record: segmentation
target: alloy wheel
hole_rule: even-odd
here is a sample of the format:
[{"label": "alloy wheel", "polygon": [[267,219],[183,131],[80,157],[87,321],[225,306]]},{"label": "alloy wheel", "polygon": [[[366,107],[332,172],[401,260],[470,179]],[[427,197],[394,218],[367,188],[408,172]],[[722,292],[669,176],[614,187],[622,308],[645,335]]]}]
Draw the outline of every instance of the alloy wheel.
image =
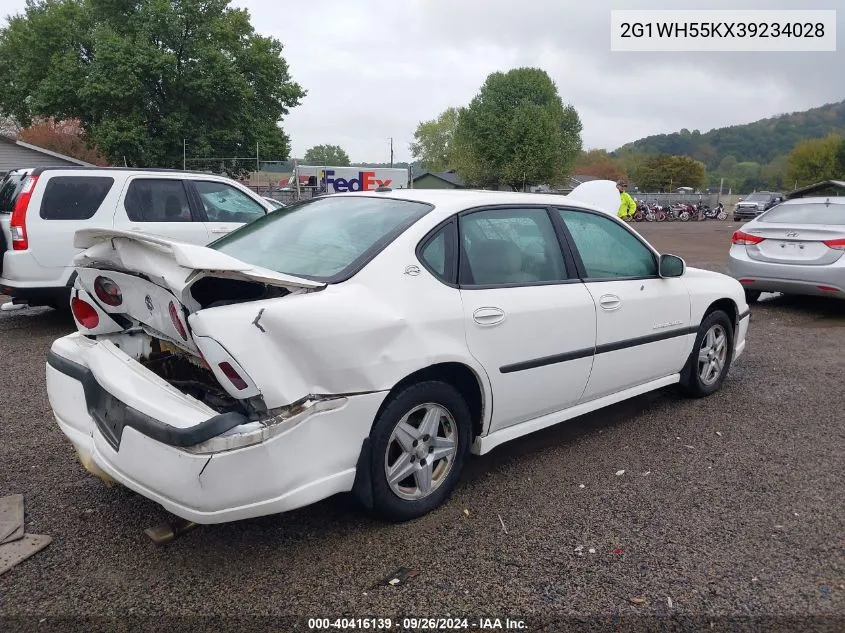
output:
[{"label": "alloy wheel", "polygon": [[718,381],[722,374],[727,360],[728,340],[727,334],[722,324],[714,324],[707,332],[702,341],[698,357],[698,367],[700,380],[706,386],[712,385]]},{"label": "alloy wheel", "polygon": [[414,408],[402,417],[393,429],[385,453],[384,466],[387,483],[394,494],[404,500],[418,500],[427,497],[440,487],[447,478],[455,462],[458,451],[459,438],[457,425],[451,413],[443,406],[433,403],[425,403]]}]

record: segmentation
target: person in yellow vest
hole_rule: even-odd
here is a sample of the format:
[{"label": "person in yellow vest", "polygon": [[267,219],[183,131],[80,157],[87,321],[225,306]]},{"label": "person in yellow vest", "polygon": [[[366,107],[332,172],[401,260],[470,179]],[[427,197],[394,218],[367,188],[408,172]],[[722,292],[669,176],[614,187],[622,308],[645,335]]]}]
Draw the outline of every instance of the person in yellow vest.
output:
[{"label": "person in yellow vest", "polygon": [[637,204],[627,192],[628,184],[626,180],[619,180],[617,183],[617,189],[620,193],[620,206],[618,211],[618,215],[621,219],[629,221],[632,219],[637,209]]}]

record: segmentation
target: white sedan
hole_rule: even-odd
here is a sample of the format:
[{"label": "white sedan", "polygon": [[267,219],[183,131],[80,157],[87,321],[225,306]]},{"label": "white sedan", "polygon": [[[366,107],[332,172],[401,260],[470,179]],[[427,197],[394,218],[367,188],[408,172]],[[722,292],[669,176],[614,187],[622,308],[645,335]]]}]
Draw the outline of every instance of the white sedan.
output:
[{"label": "white sedan", "polygon": [[77,232],[78,272],[71,307],[80,331],[55,341],[47,358],[46,376],[49,399],[59,425],[91,472],[129,487],[181,517],[199,523],[218,523],[291,510],[351,490],[364,504],[390,520],[411,520],[441,505],[455,488],[468,453],[485,454],[504,442],[655,389],[676,385],[695,398],[718,391],[744,346],[750,316],[741,284],[725,275],[687,267],[681,258],[659,253],[614,215],[619,198],[613,182],[595,181],[568,196],[472,191],[391,190],[319,197],[267,215],[205,248],[112,229]]}]

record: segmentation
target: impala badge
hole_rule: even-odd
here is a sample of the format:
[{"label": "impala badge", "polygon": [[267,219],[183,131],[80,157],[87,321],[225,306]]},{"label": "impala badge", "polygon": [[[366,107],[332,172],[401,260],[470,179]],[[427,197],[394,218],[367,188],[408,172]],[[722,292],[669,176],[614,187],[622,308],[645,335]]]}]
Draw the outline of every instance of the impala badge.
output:
[{"label": "impala badge", "polygon": [[653,327],[653,329],[662,329],[678,325],[680,325],[684,322],[680,321],[672,321],[674,322],[664,323],[658,324]]},{"label": "impala badge", "polygon": [[148,294],[145,298],[145,304],[148,310],[152,313],[154,309],[154,306],[151,298]]}]

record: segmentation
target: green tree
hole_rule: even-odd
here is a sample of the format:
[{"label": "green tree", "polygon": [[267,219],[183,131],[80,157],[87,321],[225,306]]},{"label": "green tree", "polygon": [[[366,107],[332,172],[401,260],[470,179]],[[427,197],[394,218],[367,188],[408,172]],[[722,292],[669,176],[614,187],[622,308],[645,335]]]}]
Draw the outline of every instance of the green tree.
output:
[{"label": "green tree", "polygon": [[650,157],[642,162],[634,172],[634,179],[640,190],[650,192],[667,192],[682,187],[691,187],[695,189],[703,187],[707,181],[706,167],[703,163],[687,156],[658,155]]},{"label": "green tree", "polygon": [[419,160],[425,169],[431,171],[444,171],[452,167],[454,135],[458,120],[460,109],[452,107],[444,111],[435,119],[419,123],[414,134],[414,141],[410,145],[410,150],[414,158]]},{"label": "green tree", "polygon": [[788,160],[786,155],[781,155],[762,167],[760,175],[760,186],[766,189],[776,191],[782,191],[786,185],[786,178],[788,167]]},{"label": "green tree", "polygon": [[26,127],[36,118],[79,119],[87,137],[112,161],[138,166],[181,167],[184,138],[189,156],[252,157],[258,149],[262,158],[275,161],[288,157],[289,139],[277,124],[306,94],[291,78],[278,39],[256,35],[247,11],[230,7],[230,0],[29,0],[24,13],[12,17],[0,33],[0,67],[15,71],[0,73],[0,115],[9,115]]},{"label": "green tree", "polygon": [[790,187],[796,183],[798,187],[804,186],[829,179],[835,179],[843,175],[839,168],[838,159],[843,141],[842,137],[832,134],[822,139],[809,140],[798,143],[788,157],[787,183]]},{"label": "green tree", "polygon": [[488,76],[479,93],[459,115],[454,137],[453,166],[466,181],[477,186],[496,187],[507,185],[516,191],[528,185],[558,184],[569,174],[581,148],[581,121],[572,105],[564,105],[554,83],[545,71],[535,68],[519,68],[506,72],[496,72]]},{"label": "green tree", "polygon": [[340,146],[334,145],[317,145],[306,151],[304,158],[306,164],[321,166],[337,166],[341,167],[350,165],[350,160],[348,155]]},{"label": "green tree", "polygon": [[588,175],[603,179],[614,180],[618,180],[625,177],[625,173],[620,164],[619,160],[609,154],[606,150],[600,149],[594,149],[585,152],[581,152],[575,162],[573,169],[574,173],[578,175]]},{"label": "green tree", "polygon": [[836,157],[836,166],[837,178],[841,179],[845,179],[845,137],[840,142],[837,150]]}]

